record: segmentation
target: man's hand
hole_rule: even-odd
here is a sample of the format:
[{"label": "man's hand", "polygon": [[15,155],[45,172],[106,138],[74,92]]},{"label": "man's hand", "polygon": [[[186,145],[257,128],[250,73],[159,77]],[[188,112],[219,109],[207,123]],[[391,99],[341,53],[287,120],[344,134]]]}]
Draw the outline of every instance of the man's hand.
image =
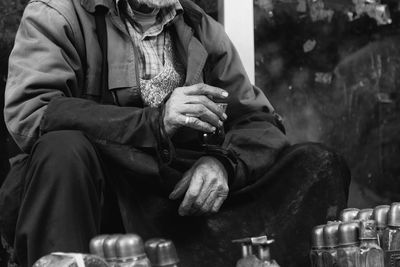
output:
[{"label": "man's hand", "polygon": [[185,196],[179,208],[179,213],[181,216],[190,215],[199,215],[218,212],[221,206],[227,197],[229,193],[227,172],[221,162],[214,158],[206,156],[199,159],[190,170],[187,171],[183,176],[182,180],[176,185],[174,190],[170,195],[170,199],[177,199],[181,197],[185,194]]},{"label": "man's hand", "polygon": [[189,127],[204,132],[214,132],[216,128],[222,126],[227,117],[223,110],[215,103],[210,99],[225,99],[228,97],[228,93],[224,90],[204,84],[197,84],[189,87],[180,87],[175,89],[166,103],[164,117],[163,119],[166,132],[170,138],[176,131],[176,130],[183,126]]}]

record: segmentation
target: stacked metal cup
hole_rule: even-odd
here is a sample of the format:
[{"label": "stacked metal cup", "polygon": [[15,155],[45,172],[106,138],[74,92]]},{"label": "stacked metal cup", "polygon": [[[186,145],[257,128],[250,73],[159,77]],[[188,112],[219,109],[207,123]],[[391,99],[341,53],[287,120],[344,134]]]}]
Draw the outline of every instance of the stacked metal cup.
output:
[{"label": "stacked metal cup", "polygon": [[400,203],[392,203],[388,212],[387,219],[387,228],[384,230],[382,246],[385,251],[393,251],[400,250]]},{"label": "stacked metal cup", "polygon": [[364,221],[360,221],[360,242],[361,240],[360,249],[360,267],[384,267],[384,252],[378,243],[378,238],[376,230],[376,222],[373,220],[366,220]]},{"label": "stacked metal cup", "polygon": [[314,267],[323,267],[323,253],[325,248],[324,243],[323,228],[324,230],[325,225],[320,225],[313,228],[312,233],[311,239],[312,241],[310,255],[311,266]]},{"label": "stacked metal cup", "polygon": [[178,267],[179,259],[177,255],[176,249],[172,241],[164,239],[159,238],[155,238],[147,241],[145,245],[145,249],[148,256],[153,267]]},{"label": "stacked metal cup", "polygon": [[342,210],[339,217],[340,221],[345,222],[349,222],[355,220],[360,210],[356,208],[348,208],[343,210]]},{"label": "stacked metal cup", "polygon": [[118,238],[115,244],[115,249],[117,257],[117,261],[118,267],[151,267],[151,264],[145,253],[143,242],[139,236],[135,234],[127,234]]},{"label": "stacked metal cup", "polygon": [[348,222],[340,223],[338,233],[339,237],[339,245],[337,251],[337,266],[341,267],[354,266],[360,266],[360,259],[359,236],[359,222],[355,221]]},{"label": "stacked metal cup", "polygon": [[117,259],[117,255],[115,247],[117,241],[119,237],[123,236],[119,234],[114,234],[116,235],[111,235],[106,237],[103,242],[103,251],[105,260],[107,261],[110,266],[111,267],[118,267]]},{"label": "stacked metal cup", "polygon": [[372,219],[373,211],[373,209],[372,208],[368,208],[366,209],[361,209],[358,213],[356,218],[355,219],[357,220],[364,221]]},{"label": "stacked metal cup", "polygon": [[339,228],[340,222],[332,222],[324,226],[323,230],[323,234],[325,249],[322,254],[323,264],[326,267],[337,266],[337,248],[339,244],[338,235]]},{"label": "stacked metal cup", "polygon": [[387,220],[388,214],[390,207],[389,205],[382,205],[375,207],[373,214],[373,220],[377,221],[376,222],[377,232],[379,243],[380,246],[383,247],[383,233],[387,226]]}]

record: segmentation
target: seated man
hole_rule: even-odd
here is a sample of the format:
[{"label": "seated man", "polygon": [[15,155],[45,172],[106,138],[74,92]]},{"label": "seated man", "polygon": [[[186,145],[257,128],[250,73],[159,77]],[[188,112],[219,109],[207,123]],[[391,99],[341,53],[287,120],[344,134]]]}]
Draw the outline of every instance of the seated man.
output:
[{"label": "seated man", "polygon": [[[189,0],[70,0],[39,0],[30,2],[25,10],[10,59],[9,72],[5,98],[5,117],[9,132],[26,155],[15,162],[0,193],[1,229],[3,237],[15,247],[16,259],[21,266],[31,266],[39,257],[54,251],[87,253],[89,240],[97,234],[132,230],[145,238],[157,236],[168,237],[175,241],[183,262],[188,266],[227,266],[239,258],[229,258],[230,240],[267,231],[277,232],[280,248],[286,247],[297,225],[307,237],[312,226],[334,216],[345,206],[348,173],[340,158],[318,145],[289,147],[280,122],[264,94],[250,84],[237,53],[220,25]],[[221,131],[222,126],[226,131],[220,143],[209,145],[205,134]],[[301,235],[301,257],[306,258],[308,239]],[[277,258],[286,266],[295,259],[277,252]],[[228,103],[226,113],[219,103]]]}]

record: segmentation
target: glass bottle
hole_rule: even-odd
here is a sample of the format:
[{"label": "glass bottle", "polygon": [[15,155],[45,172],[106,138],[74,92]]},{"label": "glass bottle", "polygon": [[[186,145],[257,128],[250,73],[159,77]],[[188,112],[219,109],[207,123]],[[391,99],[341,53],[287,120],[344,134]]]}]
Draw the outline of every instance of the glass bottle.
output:
[{"label": "glass bottle", "polygon": [[376,229],[376,222],[372,220],[365,221],[360,221],[360,242],[361,240],[360,249],[360,259],[361,267],[384,267],[384,253],[382,249],[378,243],[378,239]]},{"label": "glass bottle", "polygon": [[278,263],[274,260],[271,257],[270,248],[271,244],[275,241],[273,239],[267,240],[269,239],[265,236],[261,237],[252,239],[252,244],[258,247],[258,257],[261,262],[261,264],[255,266],[264,267],[279,267]]},{"label": "glass bottle", "polygon": [[360,267],[360,260],[359,237],[359,223],[355,221],[347,222],[340,224],[339,229],[339,245],[337,251],[337,267]]},{"label": "glass bottle", "polygon": [[231,241],[234,243],[237,243],[241,245],[241,255],[242,257],[237,261],[236,266],[237,267],[250,267],[261,266],[261,261],[253,254],[252,245],[252,238],[242,238],[244,239],[239,239]]},{"label": "glass bottle", "polygon": [[322,257],[324,249],[323,230],[323,229],[325,225],[320,225],[315,227],[314,227],[312,231],[311,238],[312,241],[310,255],[311,266],[314,267],[323,267],[323,261]]},{"label": "glass bottle", "polygon": [[328,267],[337,266],[337,248],[339,243],[338,240],[338,234],[340,223],[341,222],[332,222],[326,225],[325,225],[323,229],[323,233],[325,249],[322,254],[323,264],[324,267]]},{"label": "glass bottle", "polygon": [[382,248],[383,244],[383,235],[384,231],[387,226],[387,217],[390,206],[388,205],[381,205],[374,208],[373,217],[372,215],[373,219],[376,221],[377,231],[379,244]]}]

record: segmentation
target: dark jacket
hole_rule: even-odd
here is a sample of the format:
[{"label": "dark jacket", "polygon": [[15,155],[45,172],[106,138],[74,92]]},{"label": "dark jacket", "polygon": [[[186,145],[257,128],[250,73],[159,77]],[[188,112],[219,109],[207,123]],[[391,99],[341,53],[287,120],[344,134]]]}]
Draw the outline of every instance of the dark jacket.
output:
[{"label": "dark jacket", "polygon": [[[5,96],[5,120],[10,133],[23,151],[28,152],[40,135],[53,131],[70,129],[83,131],[106,153],[125,159],[134,153],[139,173],[146,174],[146,166],[142,171],[143,164],[171,164],[191,151],[195,154],[201,150],[196,133],[192,129],[182,128],[171,141],[163,136],[160,121],[162,108],[143,107],[138,101],[139,84],[136,66],[134,46],[113,0],[32,0],[26,7],[10,58],[8,79]],[[263,93],[251,85],[236,51],[221,26],[189,0],[181,0],[185,12],[175,19],[170,27],[176,42],[177,51],[187,70],[185,85],[204,83],[225,89],[229,92],[225,140],[222,146],[222,152],[209,152],[222,160],[229,169],[231,188],[239,188],[253,182],[271,166],[279,150],[287,144],[286,136],[276,127],[277,121],[272,107]],[[100,5],[107,9],[106,19],[107,31],[108,85],[114,99],[114,104],[98,103],[102,97],[101,83],[102,55],[97,36],[94,13]]]}]

